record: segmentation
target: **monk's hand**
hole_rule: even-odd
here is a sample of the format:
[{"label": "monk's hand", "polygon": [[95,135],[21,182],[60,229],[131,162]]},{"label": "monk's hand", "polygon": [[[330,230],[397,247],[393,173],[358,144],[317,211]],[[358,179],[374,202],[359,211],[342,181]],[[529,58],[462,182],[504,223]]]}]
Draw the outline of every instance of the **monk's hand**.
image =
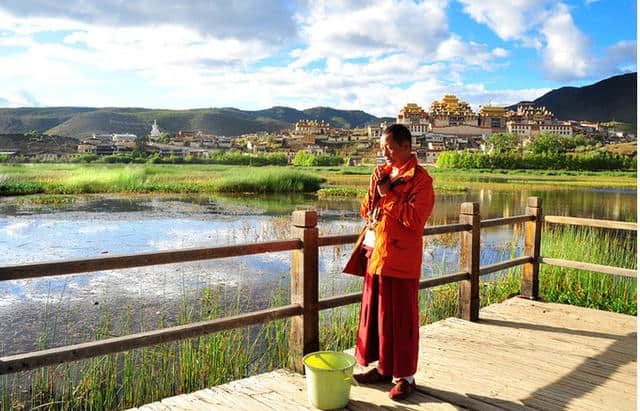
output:
[{"label": "monk's hand", "polygon": [[390,179],[389,175],[386,173],[384,164],[383,164],[376,166],[373,172],[373,176],[376,183],[376,185],[384,184],[384,183],[389,181]]},{"label": "monk's hand", "polygon": [[374,170],[374,178],[376,182],[376,186],[378,191],[381,196],[385,196],[391,189],[390,181],[390,177],[385,171],[385,165],[378,165]]}]

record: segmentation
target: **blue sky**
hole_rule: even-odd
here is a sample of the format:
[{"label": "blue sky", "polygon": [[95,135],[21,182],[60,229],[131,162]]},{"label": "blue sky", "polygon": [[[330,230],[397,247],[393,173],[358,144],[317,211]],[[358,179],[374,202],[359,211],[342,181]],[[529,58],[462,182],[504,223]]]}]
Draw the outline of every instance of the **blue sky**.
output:
[{"label": "blue sky", "polygon": [[486,104],[507,104],[538,97],[551,89],[567,85],[582,86],[614,75],[637,70],[637,2],[628,0],[421,0],[278,1],[144,0],[124,2],[117,0],[59,2],[50,0],[3,0],[0,7],[0,106],[128,106],[175,109],[231,106],[252,111],[282,104],[300,109],[321,105],[344,109],[361,109],[376,115],[394,116],[407,101],[427,107],[446,93],[453,93],[475,106]]}]

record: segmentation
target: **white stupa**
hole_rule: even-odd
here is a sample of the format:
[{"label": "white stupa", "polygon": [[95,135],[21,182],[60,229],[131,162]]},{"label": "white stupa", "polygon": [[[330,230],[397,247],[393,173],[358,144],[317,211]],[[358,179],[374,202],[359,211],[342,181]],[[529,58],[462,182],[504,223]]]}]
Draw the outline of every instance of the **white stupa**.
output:
[{"label": "white stupa", "polygon": [[160,133],[161,134],[156,120],[155,119],[150,133],[150,137],[155,138],[160,137]]}]

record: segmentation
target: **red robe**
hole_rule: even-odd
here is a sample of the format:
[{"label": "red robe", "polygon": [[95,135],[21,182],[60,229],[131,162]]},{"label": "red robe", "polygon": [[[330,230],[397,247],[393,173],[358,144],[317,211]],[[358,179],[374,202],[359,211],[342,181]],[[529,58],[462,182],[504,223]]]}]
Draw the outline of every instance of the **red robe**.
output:
[{"label": "red robe", "polygon": [[364,280],[363,292],[356,346],[356,358],[359,363],[365,366],[374,361],[379,360],[378,368],[383,375],[392,375],[396,377],[404,377],[414,375],[417,371],[419,331],[418,302],[418,279],[404,279],[378,275],[367,273]]}]

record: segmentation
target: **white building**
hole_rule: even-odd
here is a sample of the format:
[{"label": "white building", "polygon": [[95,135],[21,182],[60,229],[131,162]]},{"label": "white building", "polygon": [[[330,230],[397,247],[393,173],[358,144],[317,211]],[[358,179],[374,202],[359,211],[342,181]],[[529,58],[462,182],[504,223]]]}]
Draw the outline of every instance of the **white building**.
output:
[{"label": "white building", "polygon": [[112,136],[112,141],[116,142],[121,141],[135,141],[137,137],[135,134],[131,134],[127,133],[121,134],[113,133]]},{"label": "white building", "polygon": [[149,135],[152,138],[159,138],[161,134],[161,133],[157,124],[157,122],[155,119],[154,122],[152,126],[152,128]]}]

